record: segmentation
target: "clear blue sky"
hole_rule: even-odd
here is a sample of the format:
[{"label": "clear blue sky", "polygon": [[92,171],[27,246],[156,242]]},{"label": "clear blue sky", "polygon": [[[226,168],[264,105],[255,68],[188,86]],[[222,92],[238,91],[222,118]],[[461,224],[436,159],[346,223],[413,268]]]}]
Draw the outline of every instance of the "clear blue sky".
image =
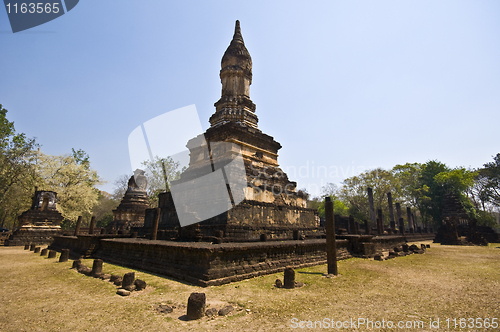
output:
[{"label": "clear blue sky", "polygon": [[[37,139],[46,154],[69,154],[72,148],[85,150],[90,156],[92,167],[109,183],[101,187],[111,193],[116,177],[126,173],[131,174],[127,142],[129,133],[140,124],[160,114],[193,104],[197,107],[204,130],[220,96],[220,60],[232,37],[236,18],[240,20],[244,40],[253,60],[253,81],[250,92],[259,120],[259,128],[282,144],[278,161],[300,188],[306,188],[314,195],[327,182],[340,183],[344,178],[375,167],[390,168],[399,163],[439,160],[450,166],[480,167],[500,151],[500,1],[346,0],[336,1],[109,1],[83,0],[70,12],[55,20],[24,32],[12,34],[5,9],[0,9],[0,102],[9,111],[8,118],[14,121],[17,130]],[[326,166],[329,174],[316,174]]]}]

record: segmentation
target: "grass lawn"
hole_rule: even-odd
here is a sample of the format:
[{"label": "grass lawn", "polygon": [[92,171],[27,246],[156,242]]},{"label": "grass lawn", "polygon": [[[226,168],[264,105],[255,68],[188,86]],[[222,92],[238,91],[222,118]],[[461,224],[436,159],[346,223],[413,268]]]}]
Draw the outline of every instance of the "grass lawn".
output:
[{"label": "grass lawn", "polygon": [[[447,331],[451,330],[472,331],[485,331],[476,324],[486,318],[500,320],[500,244],[490,244],[486,247],[447,246],[432,244],[425,254],[400,257],[382,262],[357,258],[340,261],[338,268],[340,275],[334,278],[326,278],[321,275],[327,270],[325,265],[296,270],[296,280],[304,282],[304,287],[291,290],[274,288],[274,279],[283,278],[283,274],[273,274],[226,285],[206,288],[189,285],[170,279],[105,263],[103,269],[105,273],[121,274],[136,271],[136,277],[147,281],[148,287],[127,297],[116,295],[116,286],[108,282],[82,275],[70,269],[72,262],[58,263],[58,259],[49,259],[19,247],[0,247],[0,331],[278,331],[301,330],[339,330],[326,327],[325,322],[349,321],[349,325],[340,330],[347,331]],[[206,292],[208,307],[221,308],[229,303],[237,309],[228,316],[189,321],[184,320],[187,300],[191,292]],[[388,322],[408,324],[423,321],[423,328],[377,328],[376,324],[388,324]],[[161,314],[154,310],[155,306],[162,303],[176,307],[171,314]],[[471,327],[460,328],[460,318],[481,318]],[[371,320],[374,325],[373,329],[359,324],[359,319]],[[440,319],[440,328],[430,328],[429,322]],[[84,260],[85,265],[92,267],[92,260]],[[458,325],[455,330],[453,318]],[[450,319],[449,328],[445,319]],[[489,330],[500,331],[500,327]],[[468,320],[461,323],[473,324]],[[315,325],[316,329],[306,327]]]}]

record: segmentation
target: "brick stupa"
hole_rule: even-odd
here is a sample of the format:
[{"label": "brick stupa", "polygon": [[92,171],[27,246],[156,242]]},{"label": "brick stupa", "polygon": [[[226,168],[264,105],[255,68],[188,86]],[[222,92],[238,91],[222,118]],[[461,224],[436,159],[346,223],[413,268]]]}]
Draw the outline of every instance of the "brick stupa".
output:
[{"label": "brick stupa", "polygon": [[[262,236],[272,239],[288,239],[299,233],[314,231],[319,225],[319,220],[314,210],[306,207],[307,198],[301,191],[297,192],[295,182],[291,182],[278,164],[278,150],[282,147],[274,138],[263,133],[258,127],[258,119],[255,112],[256,106],[250,98],[250,87],[252,80],[252,60],[243,40],[239,21],[236,21],[234,36],[222,58],[220,75],[222,86],[222,96],[215,104],[215,112],[210,118],[210,127],[203,135],[210,148],[216,146],[216,142],[233,143],[238,149],[212,149],[207,156],[197,143],[201,137],[194,138],[187,143],[190,153],[190,161],[188,169],[183,172],[180,179],[176,183],[189,180],[200,176],[199,169],[206,169],[206,164],[223,165],[236,153],[241,153],[244,163],[247,185],[243,190],[244,200],[227,211],[212,218],[203,221],[192,227],[183,227],[184,233],[192,237],[223,237],[229,241],[245,241],[258,239]],[[160,229],[172,230],[179,226],[178,220],[170,192],[160,194],[159,205],[161,209]],[[213,197],[206,197],[208,205]],[[152,225],[146,221],[145,227]]]},{"label": "brick stupa", "polygon": [[11,235],[9,239],[5,241],[5,245],[14,246],[29,244],[50,244],[53,240],[53,236],[60,235],[61,231],[60,223],[65,218],[56,210],[57,197],[57,193],[52,191],[40,191],[35,188],[35,192],[32,200],[32,204],[30,209],[22,213],[18,218],[18,229]]}]

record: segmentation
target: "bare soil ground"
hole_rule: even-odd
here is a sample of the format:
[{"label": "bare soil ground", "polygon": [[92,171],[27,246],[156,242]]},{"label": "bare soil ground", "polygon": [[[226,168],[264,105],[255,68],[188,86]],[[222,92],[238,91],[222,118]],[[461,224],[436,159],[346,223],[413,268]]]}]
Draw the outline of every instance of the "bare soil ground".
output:
[{"label": "bare soil ground", "polygon": [[[326,265],[296,270],[296,280],[304,282],[304,287],[291,290],[274,288],[274,281],[284,275],[274,274],[216,287],[201,288],[136,270],[136,277],[144,280],[149,284],[145,290],[123,297],[116,294],[117,287],[108,282],[82,275],[71,269],[72,261],[58,264],[58,259],[49,259],[19,247],[0,247],[0,331],[287,331],[291,330],[426,331],[454,331],[452,319],[487,318],[500,320],[500,244],[491,244],[487,247],[443,246],[432,244],[425,254],[400,257],[382,262],[362,259],[351,259],[339,262],[339,277],[325,278]],[[185,321],[187,299],[192,292],[205,292],[209,307],[221,308],[229,303],[237,309],[229,316]],[[357,324],[359,318],[378,322],[408,322],[422,321],[425,325],[414,328],[378,327],[368,328],[364,325],[350,325],[351,319]],[[135,270],[104,263],[104,273],[122,274]],[[332,321],[349,321],[349,325],[341,329],[327,328],[326,322]],[[153,309],[161,303],[176,307],[172,313],[163,314]],[[463,331],[485,331],[475,326],[455,329]],[[440,329],[430,327],[429,322],[440,318]],[[92,260],[84,260],[85,265],[92,267]],[[451,327],[447,327],[446,318],[451,319]]]}]

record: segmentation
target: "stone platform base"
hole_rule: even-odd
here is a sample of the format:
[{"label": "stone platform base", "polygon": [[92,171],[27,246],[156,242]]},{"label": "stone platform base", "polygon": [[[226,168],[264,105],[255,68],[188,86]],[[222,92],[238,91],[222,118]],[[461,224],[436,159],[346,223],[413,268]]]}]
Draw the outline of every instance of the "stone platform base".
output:
[{"label": "stone platform base", "polygon": [[[283,271],[288,265],[297,268],[326,264],[326,239],[320,239],[234,243],[215,244],[204,242],[180,242],[156,240],[148,240],[140,238],[108,238],[114,235],[79,235],[78,237],[70,236],[57,236],[50,248],[55,250],[70,249],[73,256],[100,258],[107,262],[163,275],[203,287],[219,285]],[[379,252],[389,250],[404,243],[431,240],[435,234],[417,235],[408,236],[383,236],[347,235],[341,236],[336,240],[338,260],[354,257],[372,257]]]},{"label": "stone platform base", "polygon": [[9,238],[5,240],[4,245],[7,246],[23,246],[27,244],[46,245],[50,245],[53,241],[55,236],[59,236],[63,235],[64,231],[59,228],[57,229],[43,229],[29,228],[27,229],[21,229],[13,233]]},{"label": "stone platform base", "polygon": [[84,258],[88,258],[92,257],[93,253],[99,248],[100,244],[100,240],[104,239],[117,238],[129,238],[132,236],[129,234],[120,235],[116,234],[98,234],[96,235],[80,234],[77,236],[54,236],[53,242],[49,246],[48,248],[54,250],[61,251],[61,249],[70,249],[70,256],[77,258],[81,257]]},{"label": "stone platform base", "polygon": [[426,241],[430,241],[435,239],[436,235],[435,233],[415,233],[413,234],[405,234],[404,238],[406,239],[406,242],[413,242]]},{"label": "stone platform base", "polygon": [[[287,266],[298,268],[322,264],[326,264],[326,247],[325,240],[287,241],[277,241],[246,243],[229,243],[217,244],[184,242],[156,241],[140,239],[106,239],[100,241],[100,247],[94,256],[107,262],[168,276],[193,284],[205,287],[219,285],[283,271]],[[344,259],[353,257],[348,248],[349,240],[337,240],[337,259]]]}]

